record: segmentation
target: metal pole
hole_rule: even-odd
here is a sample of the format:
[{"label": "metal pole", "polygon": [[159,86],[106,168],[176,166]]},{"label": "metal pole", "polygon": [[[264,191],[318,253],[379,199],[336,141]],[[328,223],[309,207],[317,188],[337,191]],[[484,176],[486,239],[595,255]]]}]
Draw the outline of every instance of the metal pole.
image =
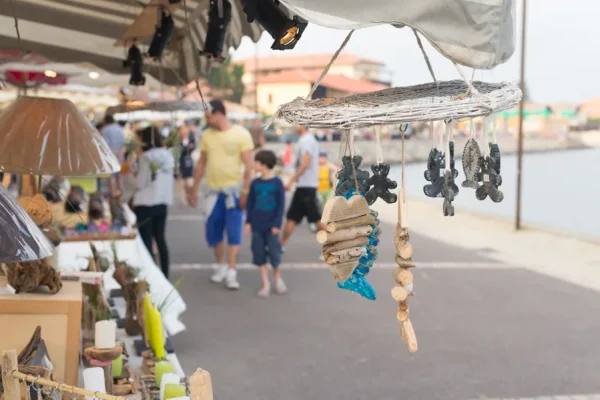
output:
[{"label": "metal pole", "polygon": [[516,209],[515,230],[521,230],[521,206],[522,184],[522,173],[523,151],[524,134],[523,131],[523,120],[525,96],[525,71],[526,35],[527,0],[523,0],[522,15],[522,33],[521,54],[520,87],[523,94],[519,108],[518,142],[517,163],[517,190]]}]

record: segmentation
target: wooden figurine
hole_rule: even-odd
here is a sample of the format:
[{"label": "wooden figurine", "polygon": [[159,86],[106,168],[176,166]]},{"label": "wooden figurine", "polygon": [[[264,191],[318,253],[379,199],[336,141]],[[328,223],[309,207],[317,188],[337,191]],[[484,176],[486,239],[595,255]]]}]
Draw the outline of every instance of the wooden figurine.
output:
[{"label": "wooden figurine", "polygon": [[325,225],[326,229],[317,233],[316,237],[318,242],[323,245],[323,256],[330,268],[339,288],[353,291],[370,300],[375,300],[376,292],[365,278],[377,254],[375,248],[378,243],[378,238],[381,232],[378,227],[379,223],[376,212],[370,210],[366,200],[363,196],[355,195],[348,200],[340,196],[335,197],[327,202],[323,210],[322,221]]},{"label": "wooden figurine", "polygon": [[402,188],[398,193],[398,221],[394,241],[396,249],[396,259],[398,266],[393,273],[393,277],[397,285],[392,289],[391,294],[394,299],[398,304],[397,318],[400,322],[401,332],[401,338],[407,345],[410,352],[413,353],[417,351],[418,347],[414,329],[409,317],[408,297],[413,294],[413,276],[409,268],[416,267],[412,261],[413,252],[411,244],[409,242],[410,237],[408,231],[406,204],[405,194]]}]

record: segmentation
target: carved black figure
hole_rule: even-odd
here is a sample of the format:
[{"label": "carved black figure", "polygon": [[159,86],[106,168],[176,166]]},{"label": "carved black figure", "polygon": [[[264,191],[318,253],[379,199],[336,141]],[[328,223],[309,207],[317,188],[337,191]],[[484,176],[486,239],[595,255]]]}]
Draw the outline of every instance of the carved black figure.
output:
[{"label": "carved black figure", "polygon": [[494,143],[489,143],[490,155],[494,160],[494,164],[493,166],[497,173],[500,177],[500,183],[496,186],[500,186],[502,181],[500,174],[501,174],[501,157],[499,148],[498,144]]},{"label": "carved black figure", "polygon": [[482,170],[478,179],[483,183],[476,191],[476,198],[479,200],[484,200],[489,196],[492,201],[498,203],[502,201],[504,197],[503,193],[498,188],[502,182],[501,176],[497,173],[496,166],[499,165],[498,160],[491,156],[489,156],[482,159]]},{"label": "carved black figure", "polygon": [[145,83],[145,77],[143,74],[143,57],[141,52],[138,47],[134,44],[129,48],[128,52],[127,59],[123,61],[123,68],[130,68],[130,79],[129,84],[135,86],[143,86]]},{"label": "carved black figure", "polygon": [[397,200],[397,195],[389,191],[389,189],[395,189],[398,184],[387,177],[391,167],[387,164],[380,163],[370,166],[373,174],[368,180],[367,183],[370,188],[365,196],[368,204],[371,205],[379,198],[388,203],[395,203]]},{"label": "carved black figure", "polygon": [[424,174],[426,180],[431,182],[431,184],[425,185],[423,188],[425,195],[432,198],[441,197],[441,193],[443,185],[443,177],[441,174],[444,167],[443,154],[436,149],[432,149],[429,155],[427,165],[427,169]]},{"label": "carved black figure", "polygon": [[[335,192],[336,196],[344,196],[352,189],[356,189],[356,182],[358,182],[358,192],[367,192],[370,186],[367,182],[370,176],[369,172],[359,169],[362,159],[361,155],[357,155],[353,157],[347,156],[342,157],[343,168],[337,173],[338,183]],[[356,170],[356,181],[354,174]]]},{"label": "carved black figure", "polygon": [[452,186],[456,186],[454,183],[454,178],[453,174],[449,171],[445,171],[444,178],[444,182],[442,190],[442,194],[444,198],[443,206],[443,210],[444,216],[454,216],[454,207],[452,203],[455,198],[455,193]]}]

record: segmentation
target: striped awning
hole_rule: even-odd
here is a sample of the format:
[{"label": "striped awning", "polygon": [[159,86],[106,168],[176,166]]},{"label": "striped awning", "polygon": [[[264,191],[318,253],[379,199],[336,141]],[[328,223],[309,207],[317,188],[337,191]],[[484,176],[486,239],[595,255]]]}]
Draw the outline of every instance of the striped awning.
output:
[{"label": "striped awning", "polygon": [[[166,0],[0,0],[0,49],[29,51],[43,56],[55,62],[70,63],[88,62],[108,72],[119,74],[127,73],[122,64],[133,38],[137,38],[141,45],[141,50],[145,51],[153,35],[158,17],[159,6],[168,6],[174,17],[176,28],[168,48],[163,54],[162,66],[149,59],[145,60],[144,73],[149,74],[168,85],[178,86],[189,82],[196,78],[199,72],[205,72],[209,67],[209,62],[206,58],[198,56],[198,49],[203,49],[207,29],[209,0],[185,0],[173,5]],[[263,29],[256,23],[248,23],[239,0],[231,0],[233,10],[226,40],[226,48],[237,48],[245,35],[255,42],[259,39]],[[17,40],[14,17],[18,19],[21,42]]]}]

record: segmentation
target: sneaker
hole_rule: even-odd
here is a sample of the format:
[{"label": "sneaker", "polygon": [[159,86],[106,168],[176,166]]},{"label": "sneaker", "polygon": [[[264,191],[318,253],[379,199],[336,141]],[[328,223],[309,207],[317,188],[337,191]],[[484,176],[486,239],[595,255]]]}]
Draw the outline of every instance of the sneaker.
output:
[{"label": "sneaker", "polygon": [[287,293],[287,286],[286,286],[284,281],[282,280],[281,280],[275,284],[275,289],[276,293],[282,295],[286,293]]},{"label": "sneaker", "polygon": [[286,252],[286,251],[285,247],[282,247],[281,250],[281,254],[285,254]]},{"label": "sneaker", "polygon": [[323,254],[320,254],[319,256],[319,260],[321,261],[325,261],[325,258]]},{"label": "sneaker", "polygon": [[316,223],[310,223],[309,225],[309,229],[312,233],[316,233],[318,229]]},{"label": "sneaker", "polygon": [[218,266],[213,274],[210,279],[213,283],[222,283],[225,278],[226,275],[228,270],[229,269],[227,265],[221,265],[223,266]]},{"label": "sneaker", "polygon": [[264,287],[259,290],[256,296],[264,298],[269,296],[270,294],[270,287]]},{"label": "sneaker", "polygon": [[238,281],[237,280],[237,271],[234,269],[228,268],[226,272],[225,279],[225,284],[228,289],[235,290],[239,289],[240,286]]}]

